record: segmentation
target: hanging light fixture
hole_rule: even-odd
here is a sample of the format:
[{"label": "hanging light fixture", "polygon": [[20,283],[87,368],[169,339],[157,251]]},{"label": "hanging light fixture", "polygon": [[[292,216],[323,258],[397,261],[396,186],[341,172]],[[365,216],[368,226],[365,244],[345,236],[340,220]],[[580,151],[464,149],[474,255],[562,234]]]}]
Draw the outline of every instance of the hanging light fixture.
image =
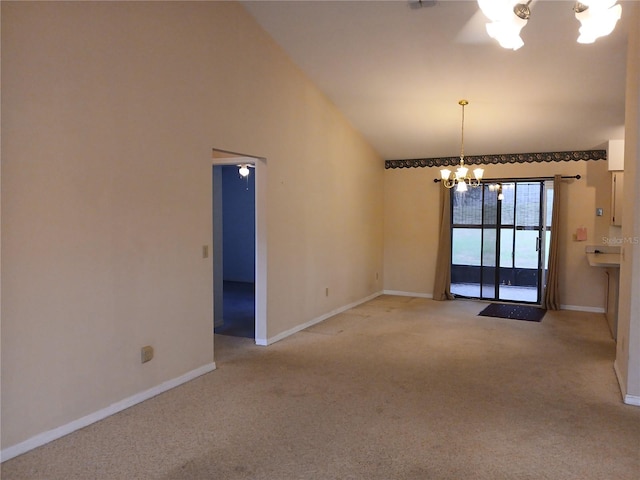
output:
[{"label": "hanging light fixture", "polygon": [[456,172],[452,174],[451,170],[445,168],[441,170],[441,179],[445,187],[450,188],[456,186],[456,192],[463,192],[467,191],[468,186],[475,187],[480,186],[484,171],[482,168],[477,168],[473,170],[474,177],[473,179],[468,175],[469,169],[465,166],[464,159],[464,107],[470,103],[468,101],[463,99],[458,102],[462,109],[461,145],[460,162]]},{"label": "hanging light fixture", "polygon": [[244,178],[248,176],[250,172],[248,164],[241,164],[243,165],[238,165],[239,169],[238,172],[240,176]]},{"label": "hanging light fixture", "polygon": [[[497,40],[503,48],[516,50],[525,45],[519,33],[527,23],[531,14],[529,6],[533,0],[522,1],[516,0],[477,0],[479,7],[483,13],[491,22],[486,24],[486,29],[489,36]],[[617,22],[621,18],[622,7],[616,4],[617,0],[583,0],[575,2],[573,9],[576,17],[580,22],[578,43],[593,43],[597,38],[608,35],[613,31]]]},{"label": "hanging light fixture", "polygon": [[618,20],[621,18],[622,7],[619,5],[615,5],[617,0],[584,0],[576,2],[574,9],[575,15],[581,24],[579,31],[578,43],[593,43],[597,38],[609,35],[614,29]]},{"label": "hanging light fixture", "polygon": [[516,0],[478,0],[478,4],[483,13],[492,21],[486,24],[486,30],[490,37],[498,41],[503,48],[517,50],[525,44],[520,36],[520,32],[527,23],[530,16],[529,4],[533,0],[529,0],[525,3],[520,3]]}]

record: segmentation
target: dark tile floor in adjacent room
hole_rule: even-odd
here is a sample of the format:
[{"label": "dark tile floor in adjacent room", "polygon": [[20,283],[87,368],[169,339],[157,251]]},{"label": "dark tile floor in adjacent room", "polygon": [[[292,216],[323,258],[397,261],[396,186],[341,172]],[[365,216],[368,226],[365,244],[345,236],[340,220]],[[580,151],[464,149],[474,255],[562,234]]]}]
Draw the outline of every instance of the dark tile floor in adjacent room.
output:
[{"label": "dark tile floor in adjacent room", "polygon": [[224,321],[223,325],[214,328],[214,332],[217,334],[250,338],[255,338],[255,283],[224,281],[223,290],[223,317]]}]

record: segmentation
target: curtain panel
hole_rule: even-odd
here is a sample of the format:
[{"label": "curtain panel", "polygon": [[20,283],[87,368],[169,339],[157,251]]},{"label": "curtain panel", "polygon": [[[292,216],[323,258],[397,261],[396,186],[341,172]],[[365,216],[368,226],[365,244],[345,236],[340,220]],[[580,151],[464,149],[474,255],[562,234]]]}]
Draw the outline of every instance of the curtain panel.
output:
[{"label": "curtain panel", "polygon": [[441,183],[440,188],[440,213],[439,236],[437,259],[434,284],[433,299],[441,301],[455,299],[450,290],[451,280],[451,190],[447,188]]},{"label": "curtain panel", "polygon": [[553,201],[551,227],[550,245],[548,257],[548,269],[546,285],[543,296],[542,307],[551,310],[560,310],[560,305],[558,287],[559,282],[558,275],[559,255],[558,257],[559,243],[560,208],[561,196],[561,175],[555,175],[553,186]]}]

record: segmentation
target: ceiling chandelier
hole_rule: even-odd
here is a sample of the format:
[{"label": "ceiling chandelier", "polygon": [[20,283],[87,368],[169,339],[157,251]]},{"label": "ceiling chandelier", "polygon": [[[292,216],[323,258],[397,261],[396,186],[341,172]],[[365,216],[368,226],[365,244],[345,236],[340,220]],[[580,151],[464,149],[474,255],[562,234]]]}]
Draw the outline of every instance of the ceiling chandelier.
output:
[{"label": "ceiling chandelier", "polygon": [[[519,34],[530,18],[531,13],[529,6],[532,1],[520,2],[516,0],[478,0],[478,5],[485,16],[492,21],[485,26],[490,37],[496,39],[503,48],[517,50],[525,44]],[[576,17],[580,22],[578,43],[593,43],[597,38],[608,35],[612,32],[621,16],[622,7],[616,4],[617,0],[583,0],[575,2],[573,9]]]},{"label": "ceiling chandelier", "polygon": [[464,99],[457,102],[462,108],[461,146],[460,157],[460,164],[453,175],[450,169],[445,168],[441,170],[441,180],[445,187],[450,188],[456,187],[456,192],[467,192],[468,186],[475,187],[480,186],[484,171],[482,168],[476,168],[473,170],[474,178],[472,179],[469,175],[469,169],[465,166],[464,159],[464,107],[470,103]]}]

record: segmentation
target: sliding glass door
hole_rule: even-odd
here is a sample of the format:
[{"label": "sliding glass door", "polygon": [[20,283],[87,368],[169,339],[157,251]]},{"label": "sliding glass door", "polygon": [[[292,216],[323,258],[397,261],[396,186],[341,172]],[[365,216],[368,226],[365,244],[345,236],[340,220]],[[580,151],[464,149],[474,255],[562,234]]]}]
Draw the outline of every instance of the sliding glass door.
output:
[{"label": "sliding glass door", "polygon": [[491,185],[487,183],[463,193],[452,192],[452,249],[451,268],[452,278],[451,291],[454,295],[473,298],[530,303],[540,303],[546,267],[546,246],[549,240],[552,197],[552,183],[543,181],[511,181]]}]

